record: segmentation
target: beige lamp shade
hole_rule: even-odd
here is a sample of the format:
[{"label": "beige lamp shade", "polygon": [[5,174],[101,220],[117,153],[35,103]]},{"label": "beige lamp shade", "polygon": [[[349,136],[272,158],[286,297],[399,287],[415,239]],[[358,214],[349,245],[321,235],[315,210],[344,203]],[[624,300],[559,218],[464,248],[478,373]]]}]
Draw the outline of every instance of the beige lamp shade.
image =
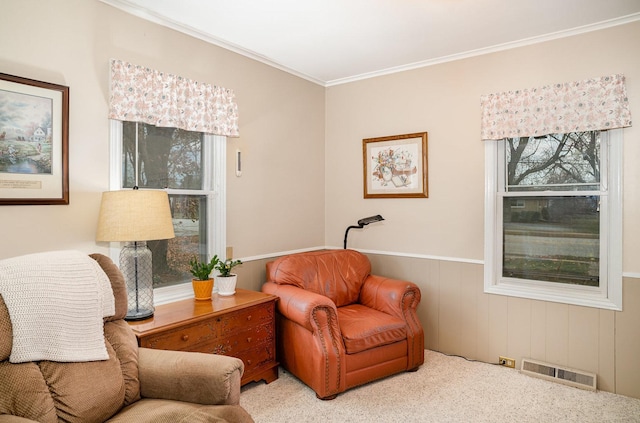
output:
[{"label": "beige lamp shade", "polygon": [[167,239],[175,237],[167,193],[163,191],[131,189],[126,190],[103,192],[96,237],[96,241],[143,241]]}]

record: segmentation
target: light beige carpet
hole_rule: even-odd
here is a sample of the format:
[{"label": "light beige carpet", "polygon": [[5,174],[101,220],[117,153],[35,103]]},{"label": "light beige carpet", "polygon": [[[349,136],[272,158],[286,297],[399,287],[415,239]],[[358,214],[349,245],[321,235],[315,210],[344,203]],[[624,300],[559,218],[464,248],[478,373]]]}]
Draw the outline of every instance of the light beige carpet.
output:
[{"label": "light beige carpet", "polygon": [[426,350],[425,363],[417,372],[396,375],[341,393],[335,400],[325,401],[317,399],[314,392],[281,368],[279,379],[267,385],[263,382],[249,384],[242,389],[241,404],[253,417],[257,423],[346,422],[355,423],[400,422],[465,422],[516,423],[579,422],[583,423],[620,422],[640,422],[640,400],[601,391],[591,392],[523,375],[516,370],[477,362],[470,362],[458,357],[452,357]]}]

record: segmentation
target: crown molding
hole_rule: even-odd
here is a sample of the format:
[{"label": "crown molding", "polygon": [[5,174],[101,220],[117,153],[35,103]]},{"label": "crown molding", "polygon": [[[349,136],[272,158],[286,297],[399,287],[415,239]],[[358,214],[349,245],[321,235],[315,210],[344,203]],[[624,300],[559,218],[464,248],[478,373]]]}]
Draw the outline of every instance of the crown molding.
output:
[{"label": "crown molding", "polygon": [[333,86],[396,73],[435,65],[459,60],[493,53],[550,41],[582,34],[609,28],[634,22],[640,20],[640,13],[636,13],[621,17],[570,29],[496,45],[488,47],[436,58],[381,70],[329,81],[325,82],[325,87]]}]

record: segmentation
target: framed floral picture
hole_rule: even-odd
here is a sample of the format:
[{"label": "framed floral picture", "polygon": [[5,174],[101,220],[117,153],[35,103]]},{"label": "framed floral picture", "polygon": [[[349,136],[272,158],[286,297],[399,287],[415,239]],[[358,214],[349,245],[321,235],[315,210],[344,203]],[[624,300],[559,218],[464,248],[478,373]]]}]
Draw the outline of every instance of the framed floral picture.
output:
[{"label": "framed floral picture", "polygon": [[69,87],[0,73],[0,205],[38,205],[69,204],[68,148],[69,118]]},{"label": "framed floral picture", "polygon": [[428,198],[427,137],[427,132],[416,133],[375,138],[363,139],[363,150],[364,198]]}]

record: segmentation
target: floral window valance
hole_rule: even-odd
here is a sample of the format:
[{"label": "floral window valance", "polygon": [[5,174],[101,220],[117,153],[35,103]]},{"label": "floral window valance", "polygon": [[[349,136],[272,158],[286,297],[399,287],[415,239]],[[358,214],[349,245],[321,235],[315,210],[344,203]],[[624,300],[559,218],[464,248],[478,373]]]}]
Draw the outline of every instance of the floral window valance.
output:
[{"label": "floral window valance", "polygon": [[536,136],[558,133],[611,129],[631,126],[631,117],[625,85],[624,75],[617,74],[575,82],[554,84],[538,88],[521,90],[485,95],[481,97],[482,118],[481,123],[481,132],[483,140],[493,140],[511,137]]},{"label": "floral window valance", "polygon": [[172,127],[230,137],[239,137],[238,110],[233,90],[195,81],[189,79],[118,60],[111,60],[111,92],[109,118],[126,121],[142,122],[161,127]]}]

